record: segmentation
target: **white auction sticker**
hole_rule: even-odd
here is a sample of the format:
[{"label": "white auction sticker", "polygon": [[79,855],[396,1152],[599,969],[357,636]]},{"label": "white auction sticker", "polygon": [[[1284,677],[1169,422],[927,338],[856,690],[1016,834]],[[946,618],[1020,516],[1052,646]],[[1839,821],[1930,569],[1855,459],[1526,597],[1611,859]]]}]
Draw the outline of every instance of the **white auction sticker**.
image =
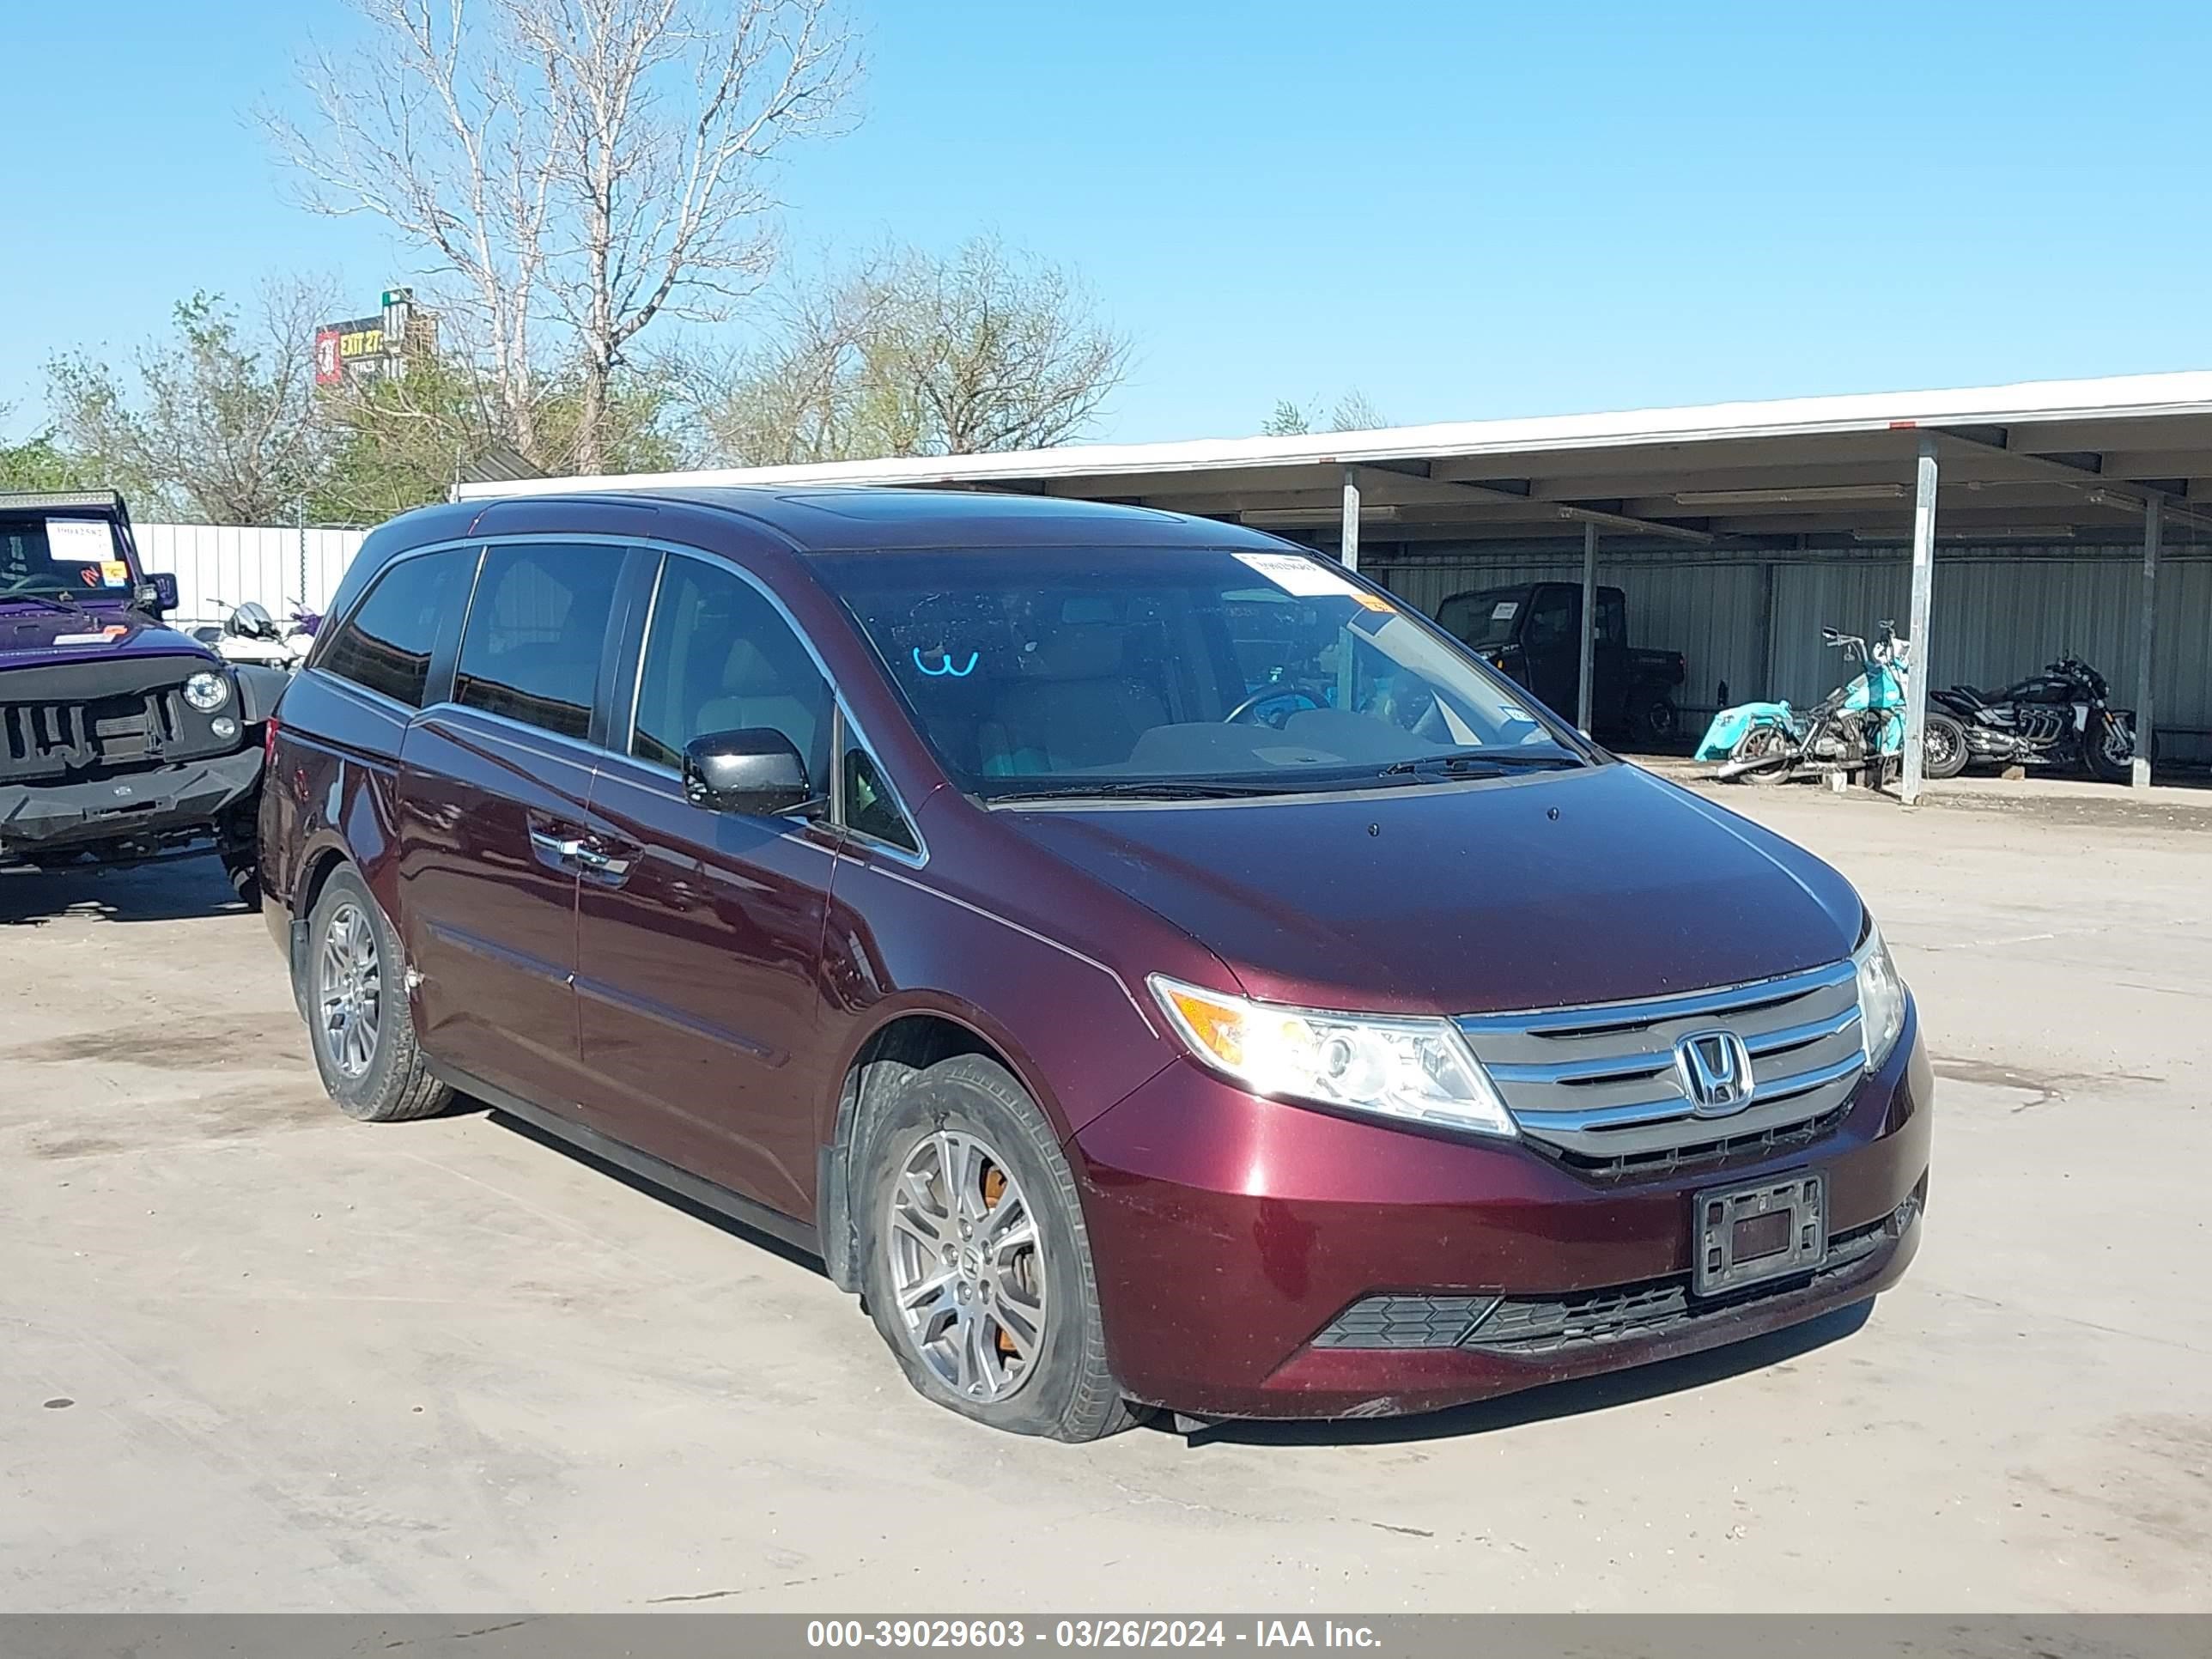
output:
[{"label": "white auction sticker", "polygon": [[117,557],[111,526],[106,520],[48,518],[45,522],[49,556],[53,561],[91,564],[106,564]]},{"label": "white auction sticker", "polygon": [[1239,552],[1234,556],[1284,591],[1297,597],[1359,595],[1364,592],[1351,581],[1314,560],[1296,555]]}]

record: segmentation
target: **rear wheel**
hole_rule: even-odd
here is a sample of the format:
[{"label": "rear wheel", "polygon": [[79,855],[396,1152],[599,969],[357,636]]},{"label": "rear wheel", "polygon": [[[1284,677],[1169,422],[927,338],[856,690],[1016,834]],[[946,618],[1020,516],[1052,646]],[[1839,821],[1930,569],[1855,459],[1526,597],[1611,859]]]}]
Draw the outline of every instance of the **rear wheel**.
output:
[{"label": "rear wheel", "polygon": [[1969,756],[1964,726],[1953,716],[1931,709],[1926,712],[1922,755],[1923,776],[1936,781],[1955,777],[1964,770]]},{"label": "rear wheel", "polygon": [[915,1389],[942,1406],[993,1427],[1067,1441],[1094,1440],[1136,1422],[1109,1370],[1088,1238],[1072,1173],[1041,1111],[1005,1068],[984,1056],[963,1054],[896,1080],[868,1128],[857,1191],[862,1280],[867,1310]]},{"label": "rear wheel", "polygon": [[427,1117],[447,1109],[453,1091],[431,1075],[417,1043],[404,983],[404,957],[395,933],[356,870],[349,866],[336,872],[322,889],[310,917],[306,1004],[314,1058],[327,1094],[347,1115],[368,1121],[393,1121]]},{"label": "rear wheel", "polygon": [[1675,741],[1680,733],[1680,716],[1678,708],[1666,694],[1656,694],[1641,702],[1636,724],[1639,736],[1645,740],[1657,744],[1670,744]]},{"label": "rear wheel", "polygon": [[1756,784],[1770,785],[1785,782],[1791,774],[1790,744],[1779,727],[1762,724],[1747,731],[1730,753],[1730,762],[1750,768],[1739,775],[1745,780]]}]

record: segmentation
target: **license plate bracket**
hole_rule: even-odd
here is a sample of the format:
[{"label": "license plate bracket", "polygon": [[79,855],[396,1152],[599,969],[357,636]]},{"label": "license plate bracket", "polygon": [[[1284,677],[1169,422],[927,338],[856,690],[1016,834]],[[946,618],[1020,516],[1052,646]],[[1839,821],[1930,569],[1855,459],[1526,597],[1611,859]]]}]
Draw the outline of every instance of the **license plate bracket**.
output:
[{"label": "license plate bracket", "polygon": [[1755,1182],[1705,1190],[1694,1195],[1692,1212],[1692,1292],[1701,1297],[1723,1294],[1741,1287],[1816,1269],[1825,1260],[1828,1245],[1825,1177],[1816,1173],[1800,1171]]}]

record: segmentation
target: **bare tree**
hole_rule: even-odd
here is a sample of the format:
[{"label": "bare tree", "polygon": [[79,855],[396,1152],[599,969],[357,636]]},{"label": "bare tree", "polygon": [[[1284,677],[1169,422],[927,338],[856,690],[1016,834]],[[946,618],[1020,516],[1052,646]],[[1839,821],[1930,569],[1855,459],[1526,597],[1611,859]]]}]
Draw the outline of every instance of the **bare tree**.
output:
[{"label": "bare tree", "polygon": [[994,238],[976,238],[946,258],[895,246],[782,300],[777,327],[766,344],[741,359],[695,398],[708,449],[722,459],[749,465],[877,456],[965,453],[1048,447],[1081,434],[1127,372],[1128,341],[1099,317],[1088,290],[1061,267],[1010,252]]},{"label": "bare tree", "polygon": [[1343,393],[1324,416],[1317,402],[1310,406],[1302,406],[1289,398],[1279,399],[1261,428],[1264,436],[1304,435],[1319,429],[1337,432],[1371,430],[1386,427],[1389,422],[1370,398],[1356,386]]},{"label": "bare tree", "polygon": [[324,284],[291,280],[264,287],[255,315],[246,324],[220,296],[199,293],[174,307],[174,332],[139,347],[123,372],[80,349],[48,363],[48,402],[60,437],[85,471],[161,509],[215,522],[262,524],[289,521],[310,490],[321,462],[324,436],[313,407],[313,344],[316,325],[332,302]]},{"label": "bare tree", "polygon": [[[859,64],[830,0],[352,0],[373,37],[367,51],[316,53],[301,68],[316,115],[308,125],[264,115],[279,150],[309,181],[308,204],[329,214],[372,213],[428,255],[483,342],[504,421],[514,445],[536,464],[598,472],[606,462],[611,386],[640,335],[661,317],[716,319],[758,282],[774,258],[766,167],[785,143],[836,121]],[[532,330],[538,321],[558,322],[581,369],[581,403],[570,455],[549,455],[531,406],[542,348]]]}]

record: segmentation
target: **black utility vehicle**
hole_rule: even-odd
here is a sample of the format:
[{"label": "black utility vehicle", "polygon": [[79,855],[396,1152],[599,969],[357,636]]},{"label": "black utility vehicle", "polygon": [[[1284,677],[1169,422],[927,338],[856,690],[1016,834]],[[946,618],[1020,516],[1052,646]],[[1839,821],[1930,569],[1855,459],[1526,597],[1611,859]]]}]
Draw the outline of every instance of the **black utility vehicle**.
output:
[{"label": "black utility vehicle", "polygon": [[[1571,720],[1577,714],[1583,591],[1578,584],[1547,580],[1454,594],[1439,606],[1436,617],[1443,627],[1529,691],[1547,708]],[[1593,675],[1593,719],[1596,732],[1641,742],[1670,743],[1679,733],[1679,714],[1672,693],[1686,678],[1685,658],[1676,651],[1630,647],[1624,594],[1617,586],[1598,587]]]}]

